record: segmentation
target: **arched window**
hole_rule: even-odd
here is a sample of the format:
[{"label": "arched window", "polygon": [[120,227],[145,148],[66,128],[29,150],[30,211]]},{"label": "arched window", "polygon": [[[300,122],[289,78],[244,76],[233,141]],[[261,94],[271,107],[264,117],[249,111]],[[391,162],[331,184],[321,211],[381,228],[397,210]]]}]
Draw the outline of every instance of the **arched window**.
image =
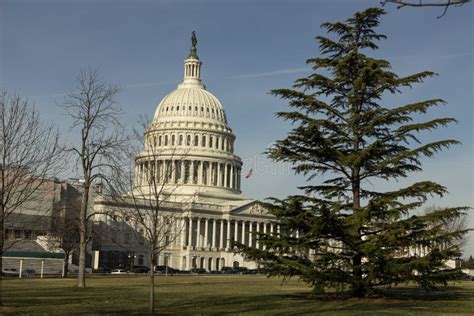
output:
[{"label": "arched window", "polygon": [[177,106],[177,111],[179,111],[179,106]]},{"label": "arched window", "polygon": [[216,136],[215,148],[218,149],[219,149],[219,139],[221,138],[217,137]]},{"label": "arched window", "polygon": [[224,150],[225,139],[223,138],[221,142],[221,150]]},{"label": "arched window", "polygon": [[209,147],[212,148],[213,146],[213,138],[214,137],[210,136],[209,141]]},{"label": "arched window", "polygon": [[202,137],[202,141],[201,146],[204,147],[206,146],[206,137],[204,134]]},{"label": "arched window", "polygon": [[168,146],[168,135],[165,135],[164,145],[167,146]]},{"label": "arched window", "polygon": [[183,137],[184,139],[183,135],[179,135],[179,146],[182,146],[183,144]]},{"label": "arched window", "polygon": [[162,136],[159,136],[158,139],[158,146],[161,147],[162,145]]},{"label": "arched window", "polygon": [[174,146],[175,144],[175,137],[174,133],[171,137],[171,146]]},{"label": "arched window", "polygon": [[188,146],[192,145],[191,144],[191,135],[187,135],[186,144]]},{"label": "arched window", "polygon": [[196,146],[197,148],[199,141],[199,136],[197,135],[195,135],[194,140],[194,146]]}]

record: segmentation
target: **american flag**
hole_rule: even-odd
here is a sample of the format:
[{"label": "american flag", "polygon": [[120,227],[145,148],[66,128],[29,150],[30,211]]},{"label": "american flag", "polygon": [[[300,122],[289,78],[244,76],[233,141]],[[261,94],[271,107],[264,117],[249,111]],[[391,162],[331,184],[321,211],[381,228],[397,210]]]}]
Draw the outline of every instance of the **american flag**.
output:
[{"label": "american flag", "polygon": [[250,169],[246,175],[245,178],[247,178],[251,177],[253,173],[253,169]]}]

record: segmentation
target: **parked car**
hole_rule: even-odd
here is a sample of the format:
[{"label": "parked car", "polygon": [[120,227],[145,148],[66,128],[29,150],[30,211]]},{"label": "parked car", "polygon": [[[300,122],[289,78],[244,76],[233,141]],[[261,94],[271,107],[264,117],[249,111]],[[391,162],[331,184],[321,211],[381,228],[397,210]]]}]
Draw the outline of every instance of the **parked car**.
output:
[{"label": "parked car", "polygon": [[158,265],[160,266],[155,266],[155,273],[160,274],[166,274],[164,273],[173,274],[180,270],[177,270],[171,267],[164,265]]},{"label": "parked car", "polygon": [[474,281],[474,276],[466,273],[462,273],[462,278],[465,280]]},{"label": "parked car", "polygon": [[237,274],[249,274],[249,269],[245,267],[239,267],[237,268],[233,268],[236,270]]},{"label": "parked car", "polygon": [[34,276],[36,272],[34,269],[24,269],[22,273],[22,277],[29,278],[35,277]]},{"label": "parked car", "polygon": [[239,272],[233,267],[223,267],[222,270],[221,270],[223,274],[236,274]]},{"label": "parked car", "polygon": [[111,272],[111,274],[127,274],[128,272],[127,270],[123,269],[113,269]]},{"label": "parked car", "polygon": [[106,274],[111,273],[111,269],[107,268],[97,268],[99,269],[95,269],[91,272],[94,273],[99,273]]},{"label": "parked car", "polygon": [[19,271],[17,269],[13,268],[3,268],[2,271],[2,276],[9,277],[18,277],[19,275]]},{"label": "parked car", "polygon": [[132,272],[135,273],[148,273],[150,269],[148,267],[144,266],[133,266]]},{"label": "parked car", "polygon": [[208,272],[203,268],[195,268],[191,270],[192,273],[197,274],[204,274]]}]

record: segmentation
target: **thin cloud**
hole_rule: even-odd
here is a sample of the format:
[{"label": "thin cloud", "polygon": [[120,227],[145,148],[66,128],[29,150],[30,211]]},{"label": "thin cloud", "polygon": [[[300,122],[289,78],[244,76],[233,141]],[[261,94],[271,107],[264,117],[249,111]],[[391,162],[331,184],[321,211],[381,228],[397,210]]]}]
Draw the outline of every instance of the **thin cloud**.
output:
[{"label": "thin cloud", "polygon": [[[277,70],[265,72],[247,74],[243,74],[229,77],[229,78],[234,79],[259,78],[276,76],[289,74],[302,73],[306,72],[310,70],[310,68],[301,67],[303,68],[294,68]],[[445,59],[465,57],[469,57],[474,55],[474,52],[466,52],[462,53],[458,53],[439,55],[428,55],[424,54],[410,55],[388,56],[386,57],[382,56],[377,58],[382,58],[390,60],[395,59],[419,58],[428,59],[428,58],[433,59]]]},{"label": "thin cloud", "polygon": [[380,57],[388,60],[395,59],[403,59],[412,58],[417,59],[415,58],[430,59],[447,59],[465,57],[473,56],[474,54],[473,52],[465,52],[461,53],[457,53],[449,54],[438,55],[420,54],[406,55],[394,56]]},{"label": "thin cloud", "polygon": [[171,84],[176,83],[176,80],[166,80],[168,81],[150,82],[146,82],[140,83],[130,84],[123,86],[126,88],[136,88],[153,87],[158,86],[167,85]]},{"label": "thin cloud", "polygon": [[290,74],[301,73],[309,71],[309,68],[304,67],[306,68],[293,68],[287,69],[277,70],[266,72],[255,73],[249,74],[244,74],[228,77],[234,79],[255,78],[269,77],[281,75]]}]

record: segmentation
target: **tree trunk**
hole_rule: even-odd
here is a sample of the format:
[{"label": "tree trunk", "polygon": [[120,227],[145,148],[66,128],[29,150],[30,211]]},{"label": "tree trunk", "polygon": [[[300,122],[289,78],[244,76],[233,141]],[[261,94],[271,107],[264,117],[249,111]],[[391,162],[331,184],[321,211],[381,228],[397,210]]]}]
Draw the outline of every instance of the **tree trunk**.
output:
[{"label": "tree trunk", "polygon": [[4,237],[4,231],[3,222],[1,222],[0,225],[0,250],[0,307],[3,306],[3,257]]},{"label": "tree trunk", "polygon": [[4,170],[2,167],[2,181],[1,183],[2,187],[0,193],[0,248],[0,307],[3,306],[3,256],[5,239],[5,229],[4,225],[5,215],[3,196],[4,188]]},{"label": "tree trunk", "polygon": [[65,257],[64,274],[64,278],[67,278],[68,277],[68,273],[69,257],[69,253],[67,252],[65,252]]},{"label": "tree trunk", "polygon": [[[367,295],[367,289],[364,283],[363,277],[362,264],[363,253],[359,252],[359,243],[361,240],[361,225],[355,227],[354,238],[355,247],[356,252],[352,260],[353,275],[352,276],[352,295],[356,297],[363,297]],[[360,210],[361,205],[360,188],[360,167],[355,165],[352,169],[352,177],[351,181],[352,183],[353,205],[353,215],[357,217],[357,214]],[[356,153],[359,149],[359,137],[356,130],[354,133],[355,138],[354,143],[354,150]]]},{"label": "tree trunk", "polygon": [[80,212],[80,218],[79,229],[80,233],[79,252],[79,267],[77,283],[77,287],[82,288],[86,288],[85,275],[86,256],[87,246],[87,221],[86,223],[87,215],[87,208],[89,200],[89,187],[86,185],[84,188]]},{"label": "tree trunk", "polygon": [[154,249],[150,249],[149,254],[150,269],[149,272],[149,307],[148,309],[149,315],[154,315],[154,307],[155,303],[154,292],[154,287],[155,283],[154,278],[154,274],[155,260]]}]

